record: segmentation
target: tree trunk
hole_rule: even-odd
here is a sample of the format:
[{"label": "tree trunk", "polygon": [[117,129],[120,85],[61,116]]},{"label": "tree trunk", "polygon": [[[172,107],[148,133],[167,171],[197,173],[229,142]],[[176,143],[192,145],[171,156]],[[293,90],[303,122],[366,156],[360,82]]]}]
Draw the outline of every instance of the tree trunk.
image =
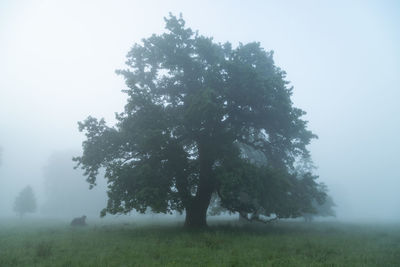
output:
[{"label": "tree trunk", "polygon": [[207,220],[206,222],[208,205],[206,202],[202,203],[199,201],[195,201],[191,206],[186,209],[185,226],[185,227],[192,228],[202,228],[207,227]]},{"label": "tree trunk", "polygon": [[212,194],[214,189],[214,185],[212,181],[209,176],[208,177],[201,179],[199,185],[198,190],[196,195],[189,205],[186,208],[185,227],[196,228],[207,227],[206,217],[207,219],[207,212],[211,199]]},{"label": "tree trunk", "polygon": [[190,203],[186,208],[185,227],[194,228],[198,228],[207,227],[207,212],[210,202],[212,194],[215,188],[215,182],[212,176],[212,167],[213,161],[209,158],[205,156],[206,154],[204,147],[200,146],[199,148],[200,170],[199,184],[197,190],[196,196],[192,199]]}]

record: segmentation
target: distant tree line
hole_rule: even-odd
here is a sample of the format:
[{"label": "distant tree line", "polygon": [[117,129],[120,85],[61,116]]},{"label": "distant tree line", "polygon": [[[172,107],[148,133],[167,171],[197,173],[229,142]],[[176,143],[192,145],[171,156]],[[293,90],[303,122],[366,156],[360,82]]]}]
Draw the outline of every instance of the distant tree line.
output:
[{"label": "distant tree line", "polygon": [[22,217],[27,213],[31,213],[35,212],[37,208],[36,204],[36,200],[32,187],[28,185],[22,190],[16,198],[14,204],[14,211]]}]

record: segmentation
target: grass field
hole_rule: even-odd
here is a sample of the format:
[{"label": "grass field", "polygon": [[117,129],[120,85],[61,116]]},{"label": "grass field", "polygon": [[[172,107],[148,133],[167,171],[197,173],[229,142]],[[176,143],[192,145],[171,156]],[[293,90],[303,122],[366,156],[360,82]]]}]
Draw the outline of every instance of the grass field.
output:
[{"label": "grass field", "polygon": [[142,222],[131,222],[117,223],[99,222],[83,228],[71,228],[66,221],[48,221],[36,219],[28,222],[4,220],[0,222],[0,266],[400,266],[400,225],[381,225],[325,223],[278,222],[272,225],[242,226],[227,222],[211,224],[210,229],[194,231],[184,230],[180,224],[171,222],[147,225]]}]

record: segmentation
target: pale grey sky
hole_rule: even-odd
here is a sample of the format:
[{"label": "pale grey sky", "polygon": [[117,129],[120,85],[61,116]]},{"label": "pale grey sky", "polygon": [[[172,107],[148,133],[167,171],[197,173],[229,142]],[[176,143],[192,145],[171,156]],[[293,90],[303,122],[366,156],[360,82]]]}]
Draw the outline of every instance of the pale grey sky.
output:
[{"label": "pale grey sky", "polygon": [[84,136],[77,131],[77,122],[89,116],[105,117],[108,122],[113,122],[114,112],[121,111],[125,102],[125,95],[119,91],[125,87],[122,77],[115,76],[114,70],[124,67],[125,55],[133,44],[154,33],[163,33],[164,25],[163,17],[170,12],[177,14],[182,12],[188,26],[220,42],[230,41],[235,45],[258,40],[266,50],[275,50],[275,63],[286,71],[294,89],[293,99],[296,106],[308,112],[309,128],[320,136],[310,147],[321,180],[327,184],[337,205],[338,218],[347,219],[400,219],[400,193],[399,156],[400,106],[398,102],[400,95],[400,1],[173,1],[0,1],[0,144],[3,148],[3,161],[0,167],[0,209],[9,209],[15,195],[27,183],[32,184],[40,196],[43,184],[42,169],[52,152],[56,150],[79,149]]}]

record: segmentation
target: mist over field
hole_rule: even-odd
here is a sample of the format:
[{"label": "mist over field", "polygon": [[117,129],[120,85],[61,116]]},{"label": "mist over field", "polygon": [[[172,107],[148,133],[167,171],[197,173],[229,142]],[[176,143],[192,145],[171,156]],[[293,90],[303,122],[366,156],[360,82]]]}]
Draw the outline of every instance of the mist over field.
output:
[{"label": "mist over field", "polygon": [[16,197],[25,186],[31,185],[37,200],[37,212],[31,216],[75,217],[84,214],[96,218],[107,201],[105,180],[100,179],[97,187],[90,191],[81,170],[75,170],[72,157],[81,155],[84,136],[78,129],[78,122],[90,115],[99,118],[104,117],[109,126],[115,123],[114,112],[122,112],[127,96],[120,91],[126,88],[123,77],[116,75],[115,70],[125,68],[126,54],[133,45],[154,34],[164,33],[164,18],[170,12],[177,15],[181,12],[188,26],[206,36],[213,37],[216,42],[231,42],[235,48],[239,43],[258,42],[268,51],[273,49],[275,64],[287,72],[287,78],[294,88],[292,99],[295,105],[308,113],[303,118],[309,121],[308,128],[318,136],[309,147],[320,181],[326,184],[335,203],[336,221],[400,222],[400,178],[398,170],[400,117],[400,89],[400,4],[396,1],[337,1],[333,2],[311,1],[202,1],[198,3],[181,1],[1,1],[0,10],[0,217],[14,217],[13,205]]}]

